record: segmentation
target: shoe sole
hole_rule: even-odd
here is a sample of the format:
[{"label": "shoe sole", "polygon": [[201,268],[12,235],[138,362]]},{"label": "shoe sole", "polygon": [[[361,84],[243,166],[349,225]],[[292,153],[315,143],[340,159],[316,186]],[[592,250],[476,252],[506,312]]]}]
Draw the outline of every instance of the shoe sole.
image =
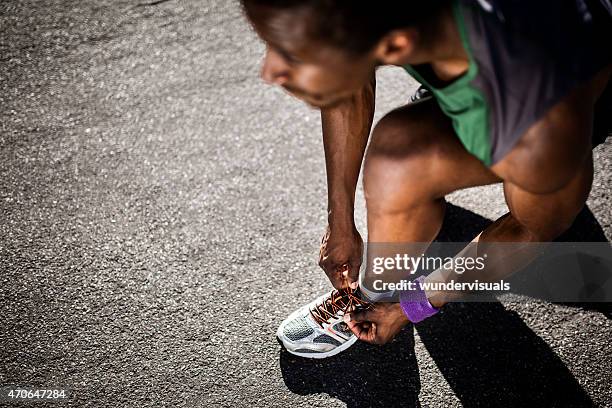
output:
[{"label": "shoe sole", "polygon": [[321,359],[331,357],[338,354],[347,349],[351,346],[358,340],[356,336],[352,336],[351,338],[341,345],[327,352],[322,352],[304,353],[290,350],[285,344],[280,333],[280,326],[277,334],[277,338],[283,346],[289,353],[303,358],[314,359]]}]

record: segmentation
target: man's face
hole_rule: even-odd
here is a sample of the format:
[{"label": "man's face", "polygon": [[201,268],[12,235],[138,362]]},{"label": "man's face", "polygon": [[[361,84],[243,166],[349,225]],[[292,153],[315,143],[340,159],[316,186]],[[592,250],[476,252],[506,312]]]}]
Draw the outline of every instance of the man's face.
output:
[{"label": "man's face", "polygon": [[263,79],[268,83],[281,86],[292,95],[315,107],[326,107],[331,106],[351,96],[363,87],[372,77],[376,64],[371,54],[355,56],[330,45],[310,39],[308,23],[314,18],[309,10],[281,11],[268,8],[259,7],[255,10],[250,10],[249,15],[256,31],[266,43],[266,52],[261,73]]}]

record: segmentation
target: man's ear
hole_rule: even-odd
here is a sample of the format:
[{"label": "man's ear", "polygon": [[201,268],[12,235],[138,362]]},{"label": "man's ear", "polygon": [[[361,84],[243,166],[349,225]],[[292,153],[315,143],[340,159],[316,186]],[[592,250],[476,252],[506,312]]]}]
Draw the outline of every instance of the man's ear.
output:
[{"label": "man's ear", "polygon": [[416,29],[408,28],[409,29],[394,30],[381,39],[375,49],[375,58],[384,65],[405,65],[409,63],[410,57],[413,53],[418,37],[418,32]]}]

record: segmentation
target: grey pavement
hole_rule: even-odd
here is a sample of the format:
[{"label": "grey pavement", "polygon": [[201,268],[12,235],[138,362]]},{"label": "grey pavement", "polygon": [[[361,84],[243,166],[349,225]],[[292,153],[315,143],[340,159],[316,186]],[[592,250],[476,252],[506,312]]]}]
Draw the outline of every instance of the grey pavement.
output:
[{"label": "grey pavement", "polygon": [[[0,1],[0,383],[72,388],[74,397],[63,406],[85,407],[394,406],[452,407],[549,406],[612,406],[612,321],[606,306],[554,304],[529,299],[489,304],[453,304],[425,323],[408,327],[392,344],[381,347],[360,344],[332,359],[315,362],[295,358],[282,351],[274,336],[276,327],[289,312],[331,287],[317,266],[318,244],[326,222],[326,184],[318,113],[258,80],[258,71],[263,47],[249,28],[234,1],[211,0],[129,1],[122,0]],[[506,210],[500,185],[453,193],[444,231],[450,236],[466,240]],[[611,216],[612,142],[595,150],[596,173],[593,191],[576,230],[586,239],[612,237]],[[380,70],[376,117],[405,102],[416,84],[400,69]],[[365,214],[361,189],[358,196],[357,223],[364,233]]]}]

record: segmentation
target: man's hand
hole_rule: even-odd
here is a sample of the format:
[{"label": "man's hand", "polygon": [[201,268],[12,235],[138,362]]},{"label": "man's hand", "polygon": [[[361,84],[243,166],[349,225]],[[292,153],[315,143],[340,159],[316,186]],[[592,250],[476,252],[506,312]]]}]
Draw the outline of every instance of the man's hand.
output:
[{"label": "man's hand", "polygon": [[328,226],[321,243],[319,262],[320,267],[324,270],[334,287],[338,289],[349,287],[356,288],[358,280],[360,266],[362,262],[363,246],[363,241],[359,233],[355,227],[347,231],[333,229]]},{"label": "man's hand", "polygon": [[352,312],[344,316],[344,320],[352,331],[360,340],[374,344],[384,344],[393,339],[395,336],[409,321],[403,312],[399,303],[376,303],[373,308],[367,310]]}]

